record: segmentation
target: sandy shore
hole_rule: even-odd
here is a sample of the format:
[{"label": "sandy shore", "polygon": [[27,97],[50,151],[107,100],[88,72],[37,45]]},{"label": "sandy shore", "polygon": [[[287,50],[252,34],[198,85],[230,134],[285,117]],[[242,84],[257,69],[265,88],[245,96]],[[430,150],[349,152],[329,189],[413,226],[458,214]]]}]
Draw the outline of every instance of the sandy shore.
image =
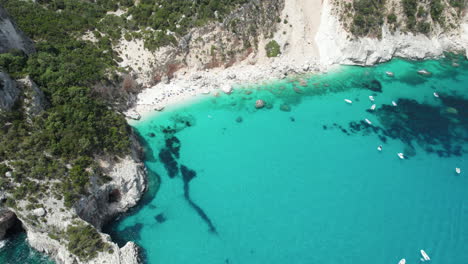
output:
[{"label": "sandy shore", "polygon": [[[202,71],[196,71],[189,68],[180,70],[169,83],[160,83],[144,90],[138,95],[137,103],[124,114],[130,119],[138,119],[142,116],[161,110],[167,106],[185,102],[201,94],[230,93],[234,86],[242,84],[252,84],[270,80],[283,79],[288,76],[313,72],[326,72],[330,65],[320,65],[319,53],[315,40],[315,36],[319,29],[321,18],[322,0],[291,0],[285,2],[285,7],[281,16],[282,21],[274,37],[282,48],[282,54],[277,58],[267,58],[263,48],[268,40],[263,38],[259,44],[259,52],[255,56],[228,68],[218,68]],[[135,54],[136,58],[140,56]]]},{"label": "sandy shore", "polygon": [[[270,39],[260,37],[258,53],[229,68],[216,68],[199,72],[189,66],[178,71],[173,79],[168,83],[162,82],[141,92],[135,105],[124,114],[130,119],[139,119],[143,115],[162,110],[164,107],[188,101],[200,94],[215,95],[222,92],[229,93],[234,86],[258,83],[286,78],[287,76],[315,72],[325,72],[336,65],[344,64],[353,65],[372,65],[390,60],[394,57],[399,57],[417,60],[441,57],[447,51],[458,52],[462,51],[468,53],[468,15],[464,16],[461,21],[460,29],[444,32],[439,30],[428,36],[420,34],[415,35],[399,32],[389,32],[388,28],[384,25],[382,39],[378,39],[367,37],[355,39],[349,38],[348,34],[342,27],[331,0],[287,0],[281,16],[281,22],[276,33],[273,37],[279,44],[281,48],[281,55],[276,58],[267,58],[263,48]],[[141,57],[138,53],[129,57]]]}]

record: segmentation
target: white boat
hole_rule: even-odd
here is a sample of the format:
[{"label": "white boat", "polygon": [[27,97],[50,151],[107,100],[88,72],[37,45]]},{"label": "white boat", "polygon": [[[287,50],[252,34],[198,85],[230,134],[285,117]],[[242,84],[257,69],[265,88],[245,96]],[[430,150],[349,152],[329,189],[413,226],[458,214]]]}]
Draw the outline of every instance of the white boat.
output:
[{"label": "white boat", "polygon": [[387,71],[385,72],[387,76],[392,77],[394,76],[394,73],[390,71]]},{"label": "white boat", "polygon": [[439,94],[435,92],[433,93],[434,97],[439,98]]},{"label": "white boat", "polygon": [[373,123],[368,119],[366,117],[365,122],[368,123],[370,125]]},{"label": "white boat", "polygon": [[421,75],[428,75],[432,74],[428,71],[424,69],[420,69],[422,70],[418,70],[417,73]]},{"label": "white boat", "polygon": [[405,259],[401,259],[398,264],[406,264],[406,260]]},{"label": "white boat", "polygon": [[370,111],[371,109],[372,111],[376,109],[376,104],[374,104],[370,107]]},{"label": "white boat", "polygon": [[378,151],[382,151],[382,146],[380,144],[377,149]]},{"label": "white boat", "polygon": [[459,174],[461,173],[461,169],[457,167],[458,168],[455,168],[456,173]]},{"label": "white boat", "polygon": [[405,159],[405,157],[403,153],[397,153],[398,157],[401,159]]},{"label": "white boat", "polygon": [[421,249],[420,252],[422,256],[424,261],[426,261],[430,260],[430,258],[425,251]]},{"label": "white boat", "polygon": [[352,101],[348,99],[344,99],[345,102],[349,104],[350,104],[354,103]]},{"label": "white boat", "polygon": [[373,96],[369,96],[370,101],[374,102],[374,100],[375,100]]},{"label": "white boat", "polygon": [[392,101],[392,105],[395,106],[397,106],[397,103],[394,101]]}]

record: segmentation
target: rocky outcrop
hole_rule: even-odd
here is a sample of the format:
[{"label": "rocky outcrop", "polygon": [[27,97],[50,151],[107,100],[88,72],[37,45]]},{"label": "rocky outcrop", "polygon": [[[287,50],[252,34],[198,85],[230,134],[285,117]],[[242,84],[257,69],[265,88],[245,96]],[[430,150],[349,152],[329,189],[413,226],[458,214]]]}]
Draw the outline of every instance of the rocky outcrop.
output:
[{"label": "rocky outcrop", "polygon": [[20,93],[20,91],[17,87],[16,83],[11,79],[9,75],[3,72],[0,72],[0,110],[2,110],[9,111],[14,105]]},{"label": "rocky outcrop", "polygon": [[358,38],[352,37],[343,27],[330,0],[324,0],[320,27],[315,39],[319,50],[321,63],[326,65],[339,64],[364,65],[371,65],[387,61],[395,57],[401,57],[411,59],[420,59],[435,58],[441,56],[445,51],[460,52],[465,52],[468,48],[468,32],[467,17],[462,18],[460,28],[447,32],[439,28],[435,28],[434,32],[429,35],[407,33],[397,30],[393,32],[385,25],[383,26],[381,39],[368,37]]},{"label": "rocky outcrop", "polygon": [[27,234],[27,240],[31,246],[41,252],[45,253],[59,263],[70,264],[100,264],[104,263],[115,264],[139,264],[139,254],[137,246],[130,241],[122,248],[112,241],[109,235],[100,233],[101,239],[107,245],[101,252],[97,252],[97,256],[89,261],[83,261],[71,253],[68,247],[68,239],[67,231],[70,226],[85,225],[92,224],[98,231],[110,219],[136,205],[146,188],[146,170],[140,159],[141,148],[134,137],[131,154],[117,160],[109,158],[108,160],[99,159],[103,171],[112,179],[104,185],[97,185],[97,179],[91,179],[90,195],[79,200],[72,209],[65,207],[63,199],[58,199],[53,195],[47,196],[37,202],[41,206],[34,209],[27,209],[30,202],[20,200],[12,211],[16,214]]},{"label": "rocky outcrop", "polygon": [[9,229],[12,228],[15,223],[17,219],[16,215],[12,211],[3,209],[0,209],[0,240],[4,239],[4,237]]},{"label": "rocky outcrop", "polygon": [[48,104],[44,94],[39,88],[35,82],[28,76],[24,78],[17,81],[18,86],[24,94],[24,98],[23,102],[24,110],[28,117],[32,117],[37,115],[44,111]]},{"label": "rocky outcrop", "polygon": [[146,189],[146,170],[144,165],[139,158],[139,145],[136,139],[132,139],[133,145],[131,155],[121,158],[117,163],[111,160],[101,159],[101,165],[105,171],[112,179],[110,182],[101,186],[96,186],[91,195],[80,200],[75,206],[75,210],[80,217],[91,224],[98,229],[101,229],[104,224],[118,214],[126,211],[130,208],[136,205]]},{"label": "rocky outcrop", "polygon": [[0,53],[4,53],[8,52],[12,49],[19,49],[23,51],[27,54],[33,53],[35,50],[33,43],[30,39],[26,37],[22,31],[20,31],[16,25],[4,9],[0,5]]}]

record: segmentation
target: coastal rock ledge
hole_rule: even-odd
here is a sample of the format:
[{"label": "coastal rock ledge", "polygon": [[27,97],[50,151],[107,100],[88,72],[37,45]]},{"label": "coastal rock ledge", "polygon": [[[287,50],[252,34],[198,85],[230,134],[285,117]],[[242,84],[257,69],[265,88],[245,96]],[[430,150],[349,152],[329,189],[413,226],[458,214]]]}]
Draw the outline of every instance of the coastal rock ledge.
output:
[{"label": "coastal rock ledge", "polygon": [[[62,264],[140,264],[138,247],[135,243],[129,242],[121,248],[111,240],[109,235],[100,232],[96,233],[106,245],[105,249],[100,252],[93,258],[84,260],[72,254],[67,244],[61,239],[67,235],[67,229],[71,226],[87,226],[91,225],[99,231],[109,221],[121,213],[136,205],[146,189],[146,177],[147,173],[144,165],[141,160],[141,148],[136,138],[132,138],[132,144],[131,153],[123,158],[107,157],[97,157],[102,169],[110,178],[109,182],[102,185],[92,184],[89,195],[78,201],[71,210],[66,208],[62,200],[58,200],[52,196],[45,197],[41,203],[44,207],[34,212],[39,221],[31,221],[29,212],[10,208],[22,223],[23,227],[26,231],[28,243],[35,249],[48,255],[58,263]],[[17,208],[23,208],[27,205],[25,201],[20,201]]]}]

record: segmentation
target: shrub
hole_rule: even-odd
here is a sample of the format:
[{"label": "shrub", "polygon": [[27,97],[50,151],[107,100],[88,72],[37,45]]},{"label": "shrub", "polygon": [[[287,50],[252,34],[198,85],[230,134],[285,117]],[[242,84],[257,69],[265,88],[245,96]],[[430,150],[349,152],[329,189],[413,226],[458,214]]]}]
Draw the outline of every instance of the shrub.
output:
[{"label": "shrub", "polygon": [[103,241],[99,233],[92,226],[84,224],[77,225],[72,225],[67,228],[66,234],[68,238],[68,249],[71,253],[75,255],[82,261],[87,261],[96,257],[98,252],[102,252],[103,250],[107,249],[108,245]]},{"label": "shrub", "polygon": [[265,47],[267,55],[267,57],[276,57],[280,54],[281,54],[280,50],[280,46],[279,45],[275,40],[271,40]]}]

